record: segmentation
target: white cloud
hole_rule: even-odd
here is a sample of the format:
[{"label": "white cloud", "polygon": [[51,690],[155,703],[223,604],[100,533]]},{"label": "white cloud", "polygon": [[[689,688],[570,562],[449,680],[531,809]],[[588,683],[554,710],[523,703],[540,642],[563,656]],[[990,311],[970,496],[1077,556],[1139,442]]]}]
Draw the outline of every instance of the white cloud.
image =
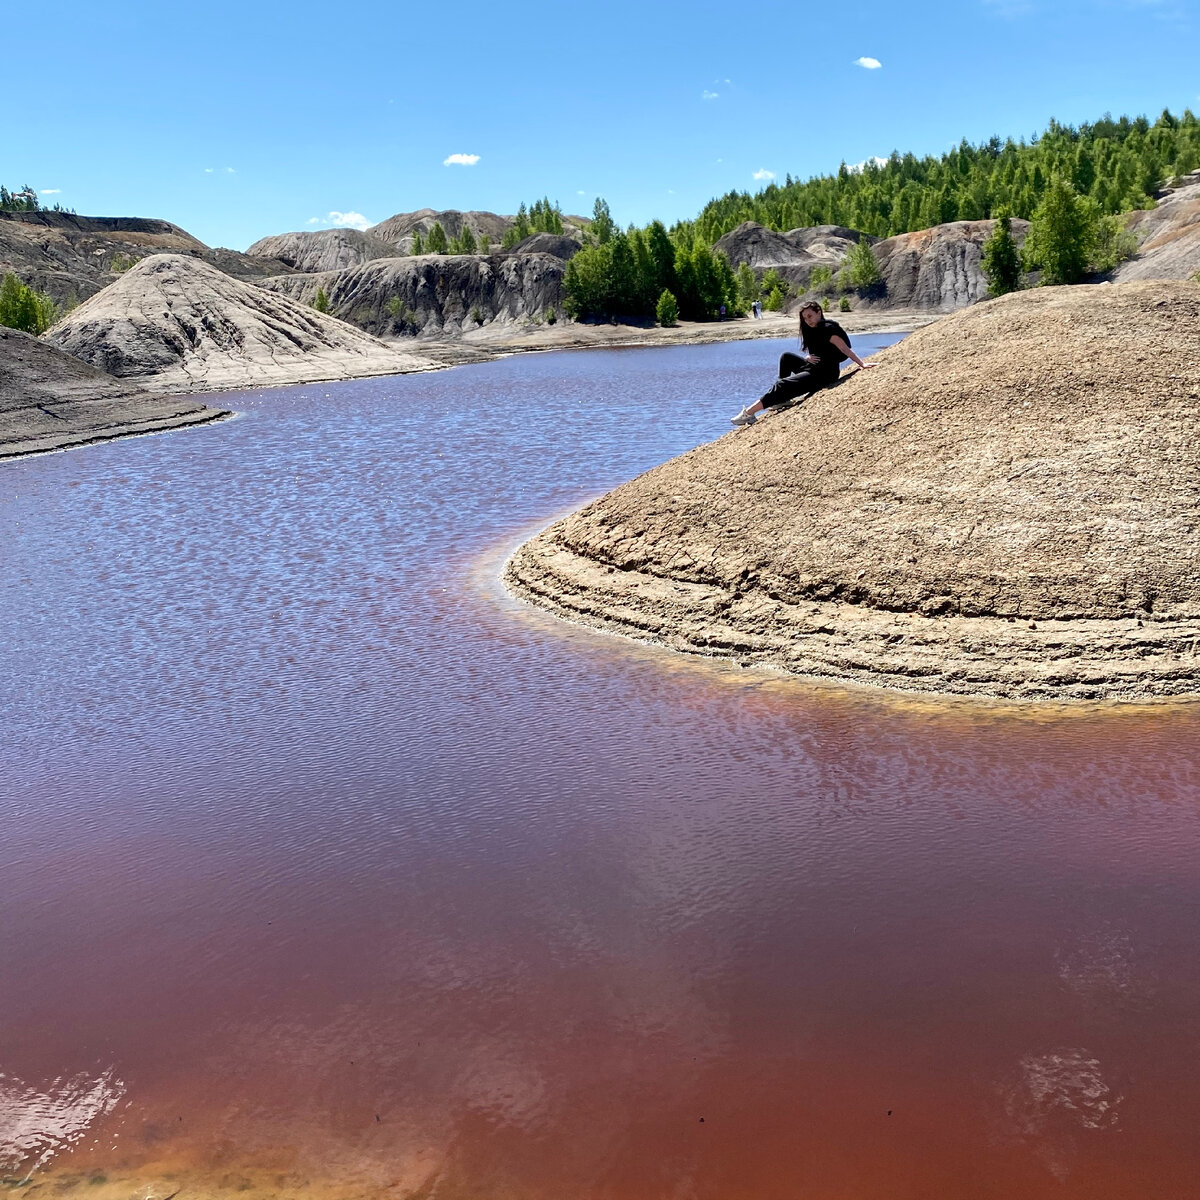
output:
[{"label": "white cloud", "polygon": [[719,98],[719,93],[705,89],[701,94],[702,99],[708,101]]},{"label": "white cloud", "polygon": [[855,64],[865,69],[870,70],[879,69],[882,65],[880,61],[872,57],[863,56],[853,61]]},{"label": "white cloud", "polygon": [[315,216],[308,219],[307,224],[312,225],[319,224],[321,219]]},{"label": "white cloud", "polygon": [[373,224],[361,214],[356,212],[344,212],[331,211],[328,217],[329,221],[335,228],[352,228],[360,230],[365,230]]},{"label": "white cloud", "polygon": [[[231,175],[236,173],[235,169],[231,167],[226,167],[221,169],[220,173],[230,174]],[[217,173],[215,168],[204,168],[204,173]]]},{"label": "white cloud", "polygon": [[581,196],[585,196],[587,193],[583,190],[577,190],[577,195]]},{"label": "white cloud", "polygon": [[468,154],[457,153],[449,155],[442,163],[447,166],[452,165],[474,166],[480,160],[480,156],[475,154]]},{"label": "white cloud", "polygon": [[849,171],[855,173],[860,173],[864,171],[868,165],[873,163],[876,166],[881,168],[886,166],[889,160],[887,158],[878,156],[872,156],[872,157],[857,163],[847,166]]},{"label": "white cloud", "polygon": [[204,169],[205,173],[213,173],[214,169],[212,168],[206,168]]},{"label": "white cloud", "polygon": [[45,195],[56,195],[61,193],[61,188],[48,188],[46,189],[42,189],[40,194]]},{"label": "white cloud", "polygon": [[236,173],[234,168],[230,167],[224,168],[224,172],[228,174],[232,174]]},{"label": "white cloud", "polygon": [[775,172],[763,168],[758,170],[753,173],[753,178],[760,181],[773,180],[776,176]]}]

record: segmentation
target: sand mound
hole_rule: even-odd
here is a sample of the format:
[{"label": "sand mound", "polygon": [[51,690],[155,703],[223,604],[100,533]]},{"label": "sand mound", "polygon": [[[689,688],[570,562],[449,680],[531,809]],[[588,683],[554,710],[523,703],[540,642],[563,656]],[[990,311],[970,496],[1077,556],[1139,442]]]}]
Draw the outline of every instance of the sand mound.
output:
[{"label": "sand mound", "polygon": [[550,528],[516,553],[506,575],[517,592],[565,616],[697,652],[768,662],[796,672],[910,688],[1027,697],[1142,696],[1200,691],[1200,449],[1200,285],[1167,281],[1032,290],[976,306],[922,329],[878,357],[879,369],[654,469]]},{"label": "sand mound", "polygon": [[68,314],[45,335],[49,341],[112,375],[137,378],[142,387],[159,392],[196,392],[390,374],[428,369],[431,363],[416,355],[398,352],[360,330],[288,298],[235,279],[198,259],[177,255],[153,255],[136,264],[117,281]]},{"label": "sand mound", "polygon": [[131,381],[115,379],[58,348],[19,331],[0,327],[0,458],[52,450],[131,434],[152,432],[210,421],[229,414],[185,398],[150,396]]}]

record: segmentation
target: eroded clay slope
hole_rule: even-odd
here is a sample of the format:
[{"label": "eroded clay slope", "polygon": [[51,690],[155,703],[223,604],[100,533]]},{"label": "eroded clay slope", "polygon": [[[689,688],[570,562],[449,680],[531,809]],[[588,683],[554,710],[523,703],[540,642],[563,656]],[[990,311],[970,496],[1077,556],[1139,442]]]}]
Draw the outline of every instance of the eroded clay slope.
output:
[{"label": "eroded clay slope", "polygon": [[928,326],[879,356],[879,367],[809,401],[664,464],[551,527],[513,556],[506,577],[518,593],[563,615],[686,649],[772,663],[792,671],[922,689],[1053,698],[1179,694],[1200,688],[1200,448],[1200,285],[1163,282],[1036,289],[981,304]]},{"label": "eroded clay slope", "polygon": [[239,281],[196,259],[177,255],[155,255],[138,263],[113,284],[71,312],[45,335],[49,341],[114,376],[136,378],[142,387],[159,392],[195,392],[391,374],[430,369],[429,359],[395,350],[351,325],[280,294]]}]

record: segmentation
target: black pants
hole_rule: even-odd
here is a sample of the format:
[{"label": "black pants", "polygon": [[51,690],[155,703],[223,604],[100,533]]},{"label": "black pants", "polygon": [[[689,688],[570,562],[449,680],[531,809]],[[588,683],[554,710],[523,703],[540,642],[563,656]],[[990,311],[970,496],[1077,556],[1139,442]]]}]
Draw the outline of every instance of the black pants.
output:
[{"label": "black pants", "polygon": [[839,366],[830,367],[823,363],[809,364],[799,355],[786,351],[781,355],[779,366],[779,377],[773,386],[761,398],[761,403],[766,407],[776,406],[803,396],[807,396],[836,381],[840,372]]}]

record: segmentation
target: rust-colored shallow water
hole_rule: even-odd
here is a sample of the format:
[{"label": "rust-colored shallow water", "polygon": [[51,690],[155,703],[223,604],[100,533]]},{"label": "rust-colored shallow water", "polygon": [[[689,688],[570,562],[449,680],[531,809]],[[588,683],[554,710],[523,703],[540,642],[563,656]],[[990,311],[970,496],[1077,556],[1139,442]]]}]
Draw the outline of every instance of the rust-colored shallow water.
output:
[{"label": "rust-colored shallow water", "polygon": [[1029,711],[843,691],[688,661],[559,624],[504,598],[493,584],[503,547],[565,507],[723,430],[726,416],[770,374],[772,346],[750,345],[528,357],[435,375],[236,395],[236,422],[19,462],[0,471],[4,838],[0,848],[0,1174],[91,1197],[271,1195],[658,1199],[1189,1198],[1200,1195],[1200,878],[1200,712],[1194,707]]}]

